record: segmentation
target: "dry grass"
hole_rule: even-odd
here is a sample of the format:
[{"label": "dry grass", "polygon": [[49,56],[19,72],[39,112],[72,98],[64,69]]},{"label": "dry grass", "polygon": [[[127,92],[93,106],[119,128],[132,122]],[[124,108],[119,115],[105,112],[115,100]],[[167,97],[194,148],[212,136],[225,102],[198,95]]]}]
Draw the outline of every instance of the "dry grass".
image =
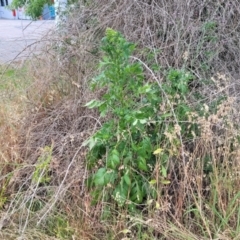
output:
[{"label": "dry grass", "polygon": [[[8,86],[3,92],[16,94],[1,98],[0,127],[1,160],[0,199],[2,239],[16,239],[20,236],[24,239],[125,239],[219,239],[239,239],[240,232],[239,205],[240,186],[239,181],[239,98],[239,90],[240,48],[239,43],[240,25],[239,20],[240,8],[237,0],[208,2],[204,1],[132,1],[104,0],[102,1],[90,1],[84,5],[82,0],[77,4],[76,11],[72,11],[58,33],[50,38],[41,58],[32,59],[24,78],[31,76],[31,83],[14,92],[15,86]],[[169,160],[168,178],[172,184],[159,187],[157,200],[152,200],[140,213],[133,217],[125,211],[116,210],[114,203],[101,203],[95,206],[91,206],[91,195],[86,190],[84,181],[88,175],[85,160],[87,149],[81,144],[99,128],[104,120],[99,117],[97,112],[86,109],[83,105],[91,99],[100,96],[102,92],[92,93],[89,89],[89,82],[97,72],[97,65],[100,58],[99,44],[108,26],[121,32],[129,40],[138,44],[136,55],[145,65],[146,80],[157,81],[160,86],[165,77],[165,71],[170,68],[185,68],[195,76],[191,84],[192,94],[188,100],[191,106],[200,106],[202,114],[192,113],[189,117],[189,122],[194,122],[201,127],[201,135],[189,142],[181,142],[180,148],[172,147],[174,154]],[[107,204],[111,205],[112,215],[111,221],[101,221],[100,217],[102,209]],[[45,162],[49,156],[51,164],[42,165],[37,176],[38,181],[33,180],[41,158]],[[150,71],[156,64],[161,67],[161,71]],[[199,93],[203,95],[198,102],[193,96]],[[213,111],[214,105],[217,101],[222,103]],[[48,180],[43,180],[42,176],[50,176]],[[170,138],[180,138],[177,133]],[[157,172],[153,172],[153,177],[158,178]],[[52,150],[46,151],[47,145]]]}]

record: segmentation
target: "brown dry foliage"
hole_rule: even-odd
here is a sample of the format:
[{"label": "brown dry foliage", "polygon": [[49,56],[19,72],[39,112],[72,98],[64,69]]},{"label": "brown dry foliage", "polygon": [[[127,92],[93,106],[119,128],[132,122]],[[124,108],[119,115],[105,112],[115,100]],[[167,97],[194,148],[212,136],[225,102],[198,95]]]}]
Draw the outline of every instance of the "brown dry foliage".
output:
[{"label": "brown dry foliage", "polygon": [[[100,96],[101,92],[92,93],[89,89],[89,81],[97,72],[97,65],[100,58],[99,44],[107,26],[118,30],[130,41],[137,43],[139,51],[135,54],[148,65],[157,64],[163,69],[155,74],[161,83],[164,78],[164,70],[171,68],[184,68],[191,72],[195,78],[191,87],[193,92],[200,92],[205,96],[206,108],[223,95],[227,97],[215,113],[208,113],[206,109],[206,117],[190,116],[191,121],[196,121],[202,129],[202,135],[191,143],[185,141],[179,152],[183,151],[186,160],[183,164],[182,153],[172,158],[169,164],[169,178],[172,184],[159,190],[165,197],[159,197],[160,209],[149,213],[144,224],[166,239],[201,239],[202,233],[197,224],[202,224],[207,236],[211,239],[215,227],[214,222],[210,223],[206,219],[212,219],[214,214],[207,205],[215,201],[209,188],[214,187],[219,195],[217,206],[219,212],[226,213],[228,204],[232,198],[240,189],[237,173],[239,169],[239,144],[236,140],[239,133],[236,127],[239,123],[239,101],[240,35],[240,9],[238,0],[226,1],[184,1],[172,0],[168,1],[146,0],[138,1],[116,0],[105,0],[101,1],[90,1],[85,5],[80,0],[75,10],[70,12],[60,31],[50,38],[43,61],[32,61],[32,74],[35,78],[34,84],[27,89],[28,105],[23,124],[18,133],[18,155],[28,164],[22,167],[11,182],[11,191],[17,193],[21,185],[28,194],[28,189],[31,185],[31,175],[42,148],[53,145],[53,155],[50,167],[51,179],[49,188],[53,189],[53,195],[45,198],[46,204],[37,217],[32,218],[29,224],[46,218],[45,213],[55,208],[57,203],[72,217],[71,221],[76,225],[76,219],[80,219],[79,234],[83,237],[82,228],[87,239],[93,239],[110,229],[98,221],[102,205],[94,207],[90,206],[90,198],[83,183],[88,173],[85,166],[86,150],[80,145],[101,126],[101,120],[96,112],[85,108],[84,104],[90,100]],[[205,176],[203,159],[209,155],[213,158],[213,173],[211,177]],[[188,209],[192,206],[204,212],[200,217],[200,223],[194,224],[194,217]],[[115,234],[128,227],[124,216],[116,225]],[[43,187],[36,190],[37,198],[42,198]],[[148,50],[154,51],[154,59],[149,59]],[[146,71],[146,79],[153,78],[150,72]],[[237,221],[237,216],[233,213],[231,222]],[[176,227],[168,223],[169,219],[176,223]],[[222,232],[222,236],[229,237],[229,232]],[[197,102],[191,102],[191,97],[188,104],[196,106]],[[229,188],[229,184],[234,184],[234,188]],[[15,145],[11,141],[6,144]],[[182,238],[177,233],[182,232]],[[202,207],[203,202],[206,206]]]}]

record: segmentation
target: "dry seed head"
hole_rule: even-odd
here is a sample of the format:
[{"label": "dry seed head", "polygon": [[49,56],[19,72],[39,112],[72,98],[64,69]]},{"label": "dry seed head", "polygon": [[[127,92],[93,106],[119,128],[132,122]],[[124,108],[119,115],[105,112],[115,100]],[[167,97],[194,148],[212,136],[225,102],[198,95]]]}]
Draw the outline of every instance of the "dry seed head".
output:
[{"label": "dry seed head", "polygon": [[124,169],[124,165],[121,165],[118,169],[119,171]]},{"label": "dry seed head", "polygon": [[229,104],[227,103],[229,102],[223,102],[223,103],[219,105],[217,112],[217,115],[220,117],[224,117],[228,115],[231,110],[231,108]]},{"label": "dry seed head", "polygon": [[211,141],[213,140],[213,133],[211,127],[211,123],[208,119],[207,121],[204,117],[199,117],[198,120],[198,124],[200,125],[201,131],[201,136],[204,140]]},{"label": "dry seed head", "polygon": [[165,113],[167,109],[166,104],[165,103],[161,103],[160,106],[160,111],[163,113]]},{"label": "dry seed head", "polygon": [[174,125],[175,134],[180,135],[181,133],[181,127],[177,124]]},{"label": "dry seed head", "polygon": [[183,58],[186,62],[188,60],[189,56],[189,52],[187,51],[185,51],[183,55]]},{"label": "dry seed head", "polygon": [[220,120],[217,115],[213,114],[211,115],[206,119],[213,124],[217,124]]},{"label": "dry seed head", "polygon": [[189,112],[187,113],[188,119],[188,121],[191,122],[196,121],[194,120],[200,116],[196,113],[194,112],[193,112]]},{"label": "dry seed head", "polygon": [[208,113],[209,109],[208,105],[204,104],[203,106],[204,106],[205,113]]},{"label": "dry seed head", "polygon": [[175,140],[175,136],[176,137],[174,133],[170,133],[165,131],[164,134],[168,139],[171,144],[173,141],[174,138]]},{"label": "dry seed head", "polygon": [[223,81],[226,83],[228,83],[230,80],[225,74],[217,73],[217,76],[218,80]]},{"label": "dry seed head", "polygon": [[230,78],[229,78],[224,74],[222,74],[218,72],[214,77],[211,77],[212,82],[213,81],[220,91],[222,91],[228,86],[230,82]]},{"label": "dry seed head", "polygon": [[178,94],[176,94],[175,97],[176,99],[180,99],[180,95]]}]

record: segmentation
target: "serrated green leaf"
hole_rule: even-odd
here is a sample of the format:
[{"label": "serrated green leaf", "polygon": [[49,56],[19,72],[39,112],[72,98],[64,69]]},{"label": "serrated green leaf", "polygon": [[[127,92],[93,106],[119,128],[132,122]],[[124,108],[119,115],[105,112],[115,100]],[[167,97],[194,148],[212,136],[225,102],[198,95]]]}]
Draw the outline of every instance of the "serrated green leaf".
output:
[{"label": "serrated green leaf", "polygon": [[151,90],[151,85],[147,84],[146,84],[143,86],[139,87],[138,92],[141,94],[150,92],[152,89]]},{"label": "serrated green leaf", "polygon": [[89,108],[90,109],[101,106],[104,102],[97,100],[94,99],[84,105],[85,106]]},{"label": "serrated green leaf", "polygon": [[156,149],[153,153],[155,155],[159,154],[164,150],[160,148]]},{"label": "serrated green leaf", "polygon": [[140,187],[138,183],[137,185],[137,203],[141,203],[143,199],[143,193],[141,188]]},{"label": "serrated green leaf", "polygon": [[106,171],[107,171],[106,168],[100,168],[94,176],[94,180],[93,180],[96,186],[104,186],[105,184],[105,179],[104,179]]},{"label": "serrated green leaf", "polygon": [[95,105],[96,100],[94,99],[90,101],[83,106],[85,106],[89,108],[93,108]]},{"label": "serrated green leaf", "polygon": [[138,123],[138,119],[137,119],[133,122],[133,126],[134,126]]},{"label": "serrated green leaf", "polygon": [[124,175],[124,177],[123,175],[124,180],[129,187],[131,184],[131,180],[129,176],[129,175],[128,171],[129,173],[128,169],[127,171]]},{"label": "serrated green leaf", "polygon": [[97,141],[97,139],[93,137],[88,138],[90,139],[85,140],[82,144],[82,146],[88,146],[90,150],[96,145]]},{"label": "serrated green leaf", "polygon": [[157,181],[158,180],[154,179],[148,182],[150,183],[148,184],[153,185],[157,183]]},{"label": "serrated green leaf", "polygon": [[139,157],[137,161],[138,161],[138,167],[139,169],[144,171],[148,171],[147,164],[146,163],[146,159],[142,157]]},{"label": "serrated green leaf", "polygon": [[118,155],[119,157],[119,153],[117,149],[113,149],[111,153],[111,154]]},{"label": "serrated green leaf", "polygon": [[106,116],[108,109],[107,108],[107,104],[103,102],[99,107],[100,115],[102,117]]},{"label": "serrated green leaf", "polygon": [[110,154],[107,160],[107,166],[112,169],[116,169],[120,164],[120,158],[119,153],[115,148]]},{"label": "serrated green leaf", "polygon": [[165,167],[163,166],[162,165],[161,170],[162,174],[165,179],[167,176],[167,171]]},{"label": "serrated green leaf", "polygon": [[165,185],[167,185],[171,183],[171,181],[169,180],[161,180],[161,183]]},{"label": "serrated green leaf", "polygon": [[120,233],[127,234],[127,233],[131,233],[131,230],[127,229],[123,229],[125,230],[120,231]]},{"label": "serrated green leaf", "polygon": [[147,123],[147,119],[143,119],[139,120],[141,124],[143,124]]},{"label": "serrated green leaf", "polygon": [[136,179],[133,183],[132,181],[132,185],[130,194],[130,198],[132,202],[138,203],[142,203],[144,196],[146,196],[146,190],[143,186],[143,183]]},{"label": "serrated green leaf", "polygon": [[153,202],[154,200],[153,199],[149,199],[147,202],[147,206],[148,204],[150,206]]},{"label": "serrated green leaf", "polygon": [[165,113],[167,114],[162,114],[161,117],[163,119],[167,118],[172,116],[172,113]]}]

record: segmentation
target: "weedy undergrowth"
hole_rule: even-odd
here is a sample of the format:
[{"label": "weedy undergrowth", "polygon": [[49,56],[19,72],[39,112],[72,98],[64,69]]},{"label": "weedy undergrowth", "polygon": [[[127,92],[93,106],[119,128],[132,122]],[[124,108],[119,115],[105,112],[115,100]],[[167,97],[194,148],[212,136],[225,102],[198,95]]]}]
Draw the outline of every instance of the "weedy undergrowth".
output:
[{"label": "weedy undergrowth", "polygon": [[43,152],[39,158],[34,171],[32,179],[33,182],[39,184],[45,184],[49,183],[50,179],[51,179],[48,172],[49,170],[49,166],[52,159],[52,147],[46,146],[43,150]]},{"label": "weedy undergrowth", "polygon": [[[133,62],[130,57],[136,49],[136,45],[127,41],[120,33],[108,28],[106,34],[102,41],[101,49],[103,53],[102,60],[99,65],[100,73],[93,81],[92,85],[93,89],[98,88],[108,88],[100,100],[93,99],[85,105],[89,108],[98,108],[102,117],[106,117],[106,121],[102,126],[85,144],[89,146],[88,165],[90,169],[96,169],[96,172],[92,174],[88,180],[88,186],[93,188],[92,194],[95,203],[101,199],[105,202],[114,199],[119,207],[127,205],[129,210],[135,210],[137,204],[142,204],[148,199],[155,199],[157,195],[157,190],[154,184],[158,182],[158,186],[170,183],[167,179],[167,163],[169,156],[172,152],[167,150],[174,143],[176,151],[181,142],[179,139],[182,129],[188,138],[192,126],[186,125],[187,113],[192,110],[186,103],[185,97],[188,92],[188,82],[192,79],[191,75],[183,70],[170,69],[166,77],[166,81],[160,90],[156,82],[146,81],[143,68],[140,62]],[[159,165],[159,179],[152,179],[154,168]],[[170,101],[176,104],[167,104],[164,98],[166,94]],[[174,140],[168,136],[175,134]],[[164,96],[161,91],[166,91]]]}]

